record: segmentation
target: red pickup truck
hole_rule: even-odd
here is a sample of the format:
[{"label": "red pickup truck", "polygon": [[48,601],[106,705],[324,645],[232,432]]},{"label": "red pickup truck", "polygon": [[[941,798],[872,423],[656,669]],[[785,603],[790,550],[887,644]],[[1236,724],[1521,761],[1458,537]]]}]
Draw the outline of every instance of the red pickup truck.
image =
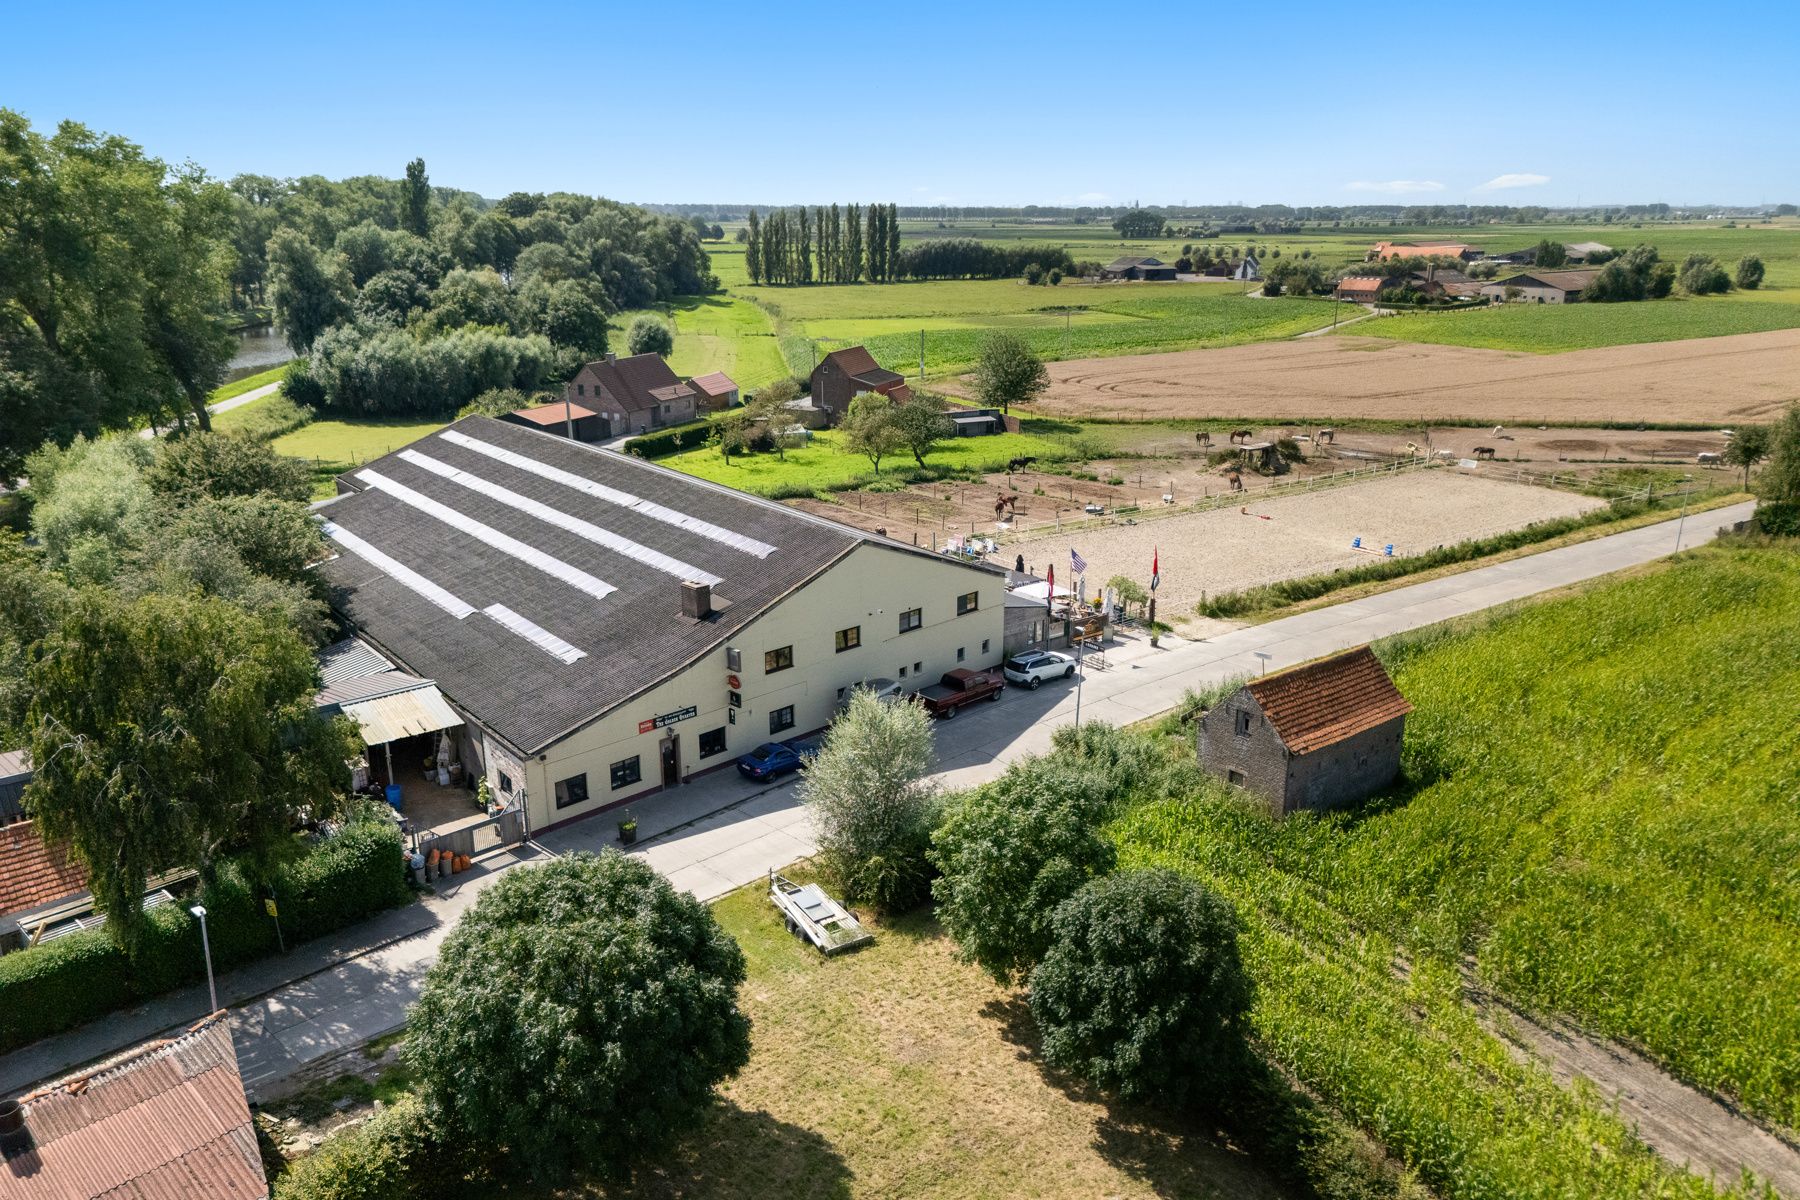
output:
[{"label": "red pickup truck", "polygon": [[962,706],[984,699],[998,701],[1005,687],[1005,680],[999,673],[964,669],[957,669],[944,674],[939,684],[919,691],[918,696],[930,714],[941,719],[952,719]]}]

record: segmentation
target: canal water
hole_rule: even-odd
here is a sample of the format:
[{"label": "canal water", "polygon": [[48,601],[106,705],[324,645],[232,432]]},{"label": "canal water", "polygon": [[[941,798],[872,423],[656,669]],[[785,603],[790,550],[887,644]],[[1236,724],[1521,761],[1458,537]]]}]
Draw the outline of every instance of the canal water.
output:
[{"label": "canal water", "polygon": [[295,358],[281,329],[274,324],[241,330],[237,334],[238,348],[228,367],[225,382],[230,382],[271,369]]}]

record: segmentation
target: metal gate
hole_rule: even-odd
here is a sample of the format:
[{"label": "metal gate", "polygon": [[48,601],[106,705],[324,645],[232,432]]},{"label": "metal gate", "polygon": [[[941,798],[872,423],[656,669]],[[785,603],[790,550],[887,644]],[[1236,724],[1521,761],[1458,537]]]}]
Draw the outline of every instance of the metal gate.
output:
[{"label": "metal gate", "polygon": [[519,809],[510,809],[483,821],[441,834],[420,837],[416,847],[428,860],[435,849],[440,856],[447,854],[476,858],[499,849],[521,844],[525,841],[524,813]]}]

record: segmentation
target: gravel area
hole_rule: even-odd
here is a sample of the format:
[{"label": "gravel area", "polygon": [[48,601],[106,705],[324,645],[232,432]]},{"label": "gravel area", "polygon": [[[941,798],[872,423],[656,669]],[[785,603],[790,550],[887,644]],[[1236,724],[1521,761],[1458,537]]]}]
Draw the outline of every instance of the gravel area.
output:
[{"label": "gravel area", "polygon": [[1207,594],[1215,594],[1364,563],[1371,556],[1350,547],[1354,537],[1378,549],[1391,542],[1398,556],[1426,551],[1441,545],[1495,534],[1544,519],[1579,514],[1603,505],[1603,501],[1536,486],[1493,480],[1451,469],[1398,475],[1245,505],[1247,513],[1235,507],[1003,544],[1000,559],[1020,553],[1037,573],[1053,564],[1061,577],[1068,571],[1071,547],[1085,557],[1090,592],[1118,573],[1147,583],[1154,549],[1159,550],[1162,579],[1158,597],[1164,619],[1181,619]]}]

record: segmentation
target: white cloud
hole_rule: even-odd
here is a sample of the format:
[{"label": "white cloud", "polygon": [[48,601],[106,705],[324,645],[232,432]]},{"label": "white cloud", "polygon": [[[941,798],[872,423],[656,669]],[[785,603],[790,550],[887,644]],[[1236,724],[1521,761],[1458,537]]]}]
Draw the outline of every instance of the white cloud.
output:
[{"label": "white cloud", "polygon": [[1507,173],[1498,176],[1474,188],[1475,192],[1483,192],[1508,189],[1541,186],[1551,181],[1549,176],[1531,173]]},{"label": "white cloud", "polygon": [[1357,180],[1345,185],[1345,190],[1389,194],[1401,194],[1443,191],[1445,186],[1440,182],[1433,180],[1401,180],[1375,181]]}]

